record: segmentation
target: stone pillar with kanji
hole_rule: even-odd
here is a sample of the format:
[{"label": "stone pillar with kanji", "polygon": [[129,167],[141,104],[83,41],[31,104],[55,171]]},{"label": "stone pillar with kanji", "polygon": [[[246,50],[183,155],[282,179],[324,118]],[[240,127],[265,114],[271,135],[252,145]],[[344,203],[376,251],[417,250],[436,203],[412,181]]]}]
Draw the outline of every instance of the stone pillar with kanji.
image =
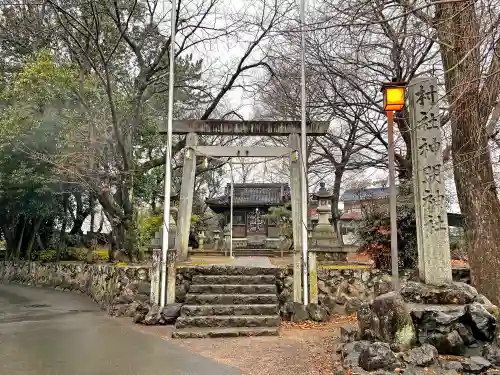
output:
[{"label": "stone pillar with kanji", "polygon": [[412,143],[412,160],[416,217],[419,275],[421,280],[429,284],[440,284],[452,281],[447,214],[447,207],[445,196],[442,149],[443,145],[441,132],[437,86],[437,78],[419,78],[411,81],[408,89]]}]

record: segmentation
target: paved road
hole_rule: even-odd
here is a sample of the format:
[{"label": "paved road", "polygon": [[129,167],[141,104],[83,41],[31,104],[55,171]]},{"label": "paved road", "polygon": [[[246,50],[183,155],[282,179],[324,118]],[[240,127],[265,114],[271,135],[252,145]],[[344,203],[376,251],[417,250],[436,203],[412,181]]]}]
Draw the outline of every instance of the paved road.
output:
[{"label": "paved road", "polygon": [[72,293],[39,288],[0,284],[0,375],[164,375],[242,375],[239,371],[221,365],[154,336],[141,333],[116,321],[102,313],[87,297]]}]

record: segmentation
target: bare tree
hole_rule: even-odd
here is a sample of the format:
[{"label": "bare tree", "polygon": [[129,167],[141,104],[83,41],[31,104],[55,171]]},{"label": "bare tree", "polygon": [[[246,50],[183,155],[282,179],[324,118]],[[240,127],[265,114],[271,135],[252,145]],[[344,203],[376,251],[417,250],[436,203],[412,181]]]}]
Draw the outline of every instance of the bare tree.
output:
[{"label": "bare tree", "polygon": [[[107,0],[71,1],[48,0],[47,3],[61,30],[62,58],[68,58],[89,69],[88,77],[96,77],[97,86],[104,91],[105,105],[94,123],[109,124],[94,132],[95,142],[93,170],[89,170],[88,163],[72,164],[72,173],[79,176],[94,192],[112,226],[114,245],[134,258],[137,253],[137,240],[135,236],[135,207],[134,184],[139,177],[164,163],[164,145],[154,134],[160,124],[158,119],[167,118],[160,104],[165,102],[168,77],[168,53],[172,37],[164,32],[169,29],[158,0],[133,0],[121,2]],[[265,2],[255,4],[251,15],[243,12],[228,14],[232,9],[220,0],[201,0],[196,3],[178,2],[176,51],[178,78],[176,84],[176,97],[188,96],[175,107],[178,114],[196,116],[204,120],[213,115],[226,96],[250,70],[266,66],[265,45],[271,31],[278,27],[290,7],[289,3]],[[219,71],[221,80],[208,86],[202,81],[202,75],[206,75],[202,60],[194,60],[190,54],[209,44],[219,44],[231,38],[240,42],[240,46],[245,46],[240,57]],[[184,139],[180,138],[174,145],[174,156],[184,147]],[[96,111],[81,94],[79,98],[88,112]],[[222,16],[218,11],[223,8],[227,10]]]}]

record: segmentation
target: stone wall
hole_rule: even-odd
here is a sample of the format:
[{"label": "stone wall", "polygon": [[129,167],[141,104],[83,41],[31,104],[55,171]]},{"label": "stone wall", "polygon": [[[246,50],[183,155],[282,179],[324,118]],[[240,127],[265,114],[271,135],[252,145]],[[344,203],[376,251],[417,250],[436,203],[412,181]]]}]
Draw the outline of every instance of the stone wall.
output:
[{"label": "stone wall", "polygon": [[[150,288],[150,267],[135,266],[93,265],[81,263],[46,263],[32,262],[30,267],[27,262],[0,262],[0,281],[42,286],[88,294],[103,309],[113,316],[133,316],[140,303],[149,302]],[[350,314],[356,311],[361,303],[371,301],[374,297],[376,289],[388,276],[387,272],[376,269],[350,269],[318,268],[319,303],[331,314]],[[279,304],[281,309],[288,302],[293,301],[293,268],[277,268],[273,272],[276,277]],[[194,275],[204,273],[202,269],[207,269],[206,265],[197,267],[178,267],[176,278],[176,302],[183,303]],[[454,279],[458,281],[468,281],[468,270],[461,269],[454,272]],[[402,279],[415,279],[415,273],[402,273]]]},{"label": "stone wall", "polygon": [[133,317],[140,303],[149,301],[150,289],[150,271],[148,267],[132,266],[118,266],[103,264],[66,263],[12,262],[0,262],[0,281],[48,287],[60,290],[72,291],[89,295],[104,311],[113,316],[128,316]]},{"label": "stone wall", "polygon": [[[368,268],[348,268],[344,269],[332,268],[322,268],[320,267],[317,272],[318,282],[319,304],[325,308],[330,315],[349,315],[357,311],[358,307],[364,302],[371,302],[379,292],[377,288],[383,287],[384,282],[388,279],[390,273],[378,269]],[[279,295],[280,308],[287,302],[293,302],[293,268],[285,268],[278,271],[277,287]],[[468,269],[457,269],[453,271],[453,277],[455,281],[469,282],[470,278]],[[405,271],[400,274],[401,281],[408,280],[417,280],[418,276],[417,271]]]}]

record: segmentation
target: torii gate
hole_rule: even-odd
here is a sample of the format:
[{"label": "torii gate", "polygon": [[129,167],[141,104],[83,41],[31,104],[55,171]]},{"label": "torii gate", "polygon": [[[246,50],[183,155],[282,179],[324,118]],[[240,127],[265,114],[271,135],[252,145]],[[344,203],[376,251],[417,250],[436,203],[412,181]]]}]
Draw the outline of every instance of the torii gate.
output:
[{"label": "torii gate", "polygon": [[[192,211],[196,164],[196,152],[213,157],[279,157],[287,154],[291,156],[295,154],[299,157],[290,157],[290,183],[292,203],[292,213],[294,254],[293,258],[294,268],[294,301],[301,302],[301,235],[302,215],[301,204],[308,202],[301,202],[300,178],[302,171],[300,157],[300,139],[301,121],[245,121],[223,120],[174,120],[172,126],[172,134],[186,134],[186,147],[194,152],[186,152],[184,158],[178,215],[177,230],[175,245],[179,259],[186,259],[188,255],[188,244]],[[289,147],[236,147],[214,146],[198,146],[198,134],[205,135],[275,136],[288,136]],[[326,135],[330,123],[326,121],[319,121],[306,123],[307,135],[312,136]],[[161,129],[159,133],[166,133],[166,129]]]}]

